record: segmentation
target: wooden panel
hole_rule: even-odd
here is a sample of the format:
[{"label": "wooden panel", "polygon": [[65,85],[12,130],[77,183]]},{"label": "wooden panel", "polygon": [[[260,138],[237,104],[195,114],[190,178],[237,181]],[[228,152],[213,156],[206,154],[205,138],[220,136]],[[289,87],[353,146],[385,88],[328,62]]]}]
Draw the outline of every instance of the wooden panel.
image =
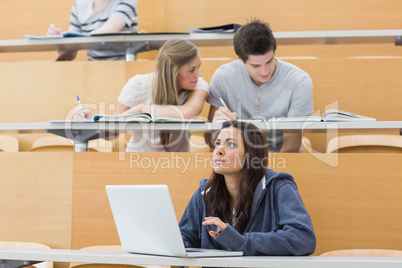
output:
[{"label": "wooden panel", "polygon": [[[402,113],[399,102],[402,97],[402,92],[400,86],[402,79],[397,70],[402,64],[402,58],[375,58],[323,59],[283,59],[294,64],[309,73],[312,77],[314,89],[313,93],[314,105],[314,110],[320,114],[329,109],[334,108],[343,110],[358,114],[375,118],[384,121],[396,121],[400,120]],[[314,149],[321,152],[325,152],[327,143],[331,137],[326,134],[321,134],[309,133],[306,135],[311,141]],[[337,135],[353,134],[340,131]]]},{"label": "wooden panel", "polygon": [[402,78],[397,71],[402,62],[401,58],[389,59],[380,58],[370,59],[363,58],[359,59],[343,59],[301,60],[288,60],[303,69],[311,75],[314,86],[314,104],[315,110],[325,111],[325,107],[332,107],[337,104],[339,109],[376,118],[385,121],[400,120],[402,113],[397,100],[402,98],[402,93],[400,86],[402,82]]},{"label": "wooden panel", "polygon": [[0,153],[0,189],[1,193],[0,206],[0,214],[2,218],[0,222],[0,236],[2,241],[22,241],[43,243],[53,248],[62,248],[67,249],[71,248],[72,183],[73,153]]},{"label": "wooden panel", "polygon": [[125,77],[126,81],[133,77],[137,74],[144,74],[148,73],[155,72],[155,61],[153,60],[137,60],[139,61],[130,62],[126,62]]},{"label": "wooden panel", "polygon": [[[233,22],[244,23],[252,18],[257,17],[270,22],[274,30],[279,31],[332,30],[390,29],[400,29],[400,11],[402,7],[402,3],[396,0],[376,1],[369,1],[357,0],[352,3],[346,0],[329,1],[313,0],[304,1],[292,0],[277,1],[271,0],[258,0],[246,2],[239,0],[234,1],[228,0],[215,1],[211,0],[198,1],[170,0],[138,0],[139,28],[149,32],[172,31],[186,31],[190,27],[201,27],[210,26]],[[0,19],[0,31],[2,39],[15,39],[22,38],[26,34],[45,34],[48,25],[52,22],[67,30],[71,10],[74,0],[61,0],[57,1],[47,0],[36,1],[18,0],[3,0]]]},{"label": "wooden panel", "polygon": [[40,35],[45,35],[48,27],[53,22],[64,30],[67,30],[69,25],[69,20],[72,6],[75,0],[64,0],[60,1],[44,0],[38,1],[16,0],[2,0],[2,6],[0,20],[1,21],[0,26],[1,39],[23,39],[25,34]]},{"label": "wooden panel", "polygon": [[[75,94],[79,94],[83,103],[84,107],[93,108],[95,113],[106,113],[113,114],[118,97],[125,83],[136,74],[143,74],[154,71],[154,61],[140,60],[135,62],[60,62],[56,63],[47,61],[35,62],[0,63],[0,87],[7,90],[1,91],[0,118],[2,122],[37,122],[70,117],[75,109],[77,104]],[[400,120],[401,114],[399,101],[402,97],[402,92],[400,88],[402,81],[399,70],[402,65],[402,57],[347,58],[339,59],[291,58],[279,57],[284,60],[292,63],[309,73],[313,79],[314,89],[314,102],[315,110],[321,114],[324,110],[334,107],[354,113],[372,117],[385,121]],[[203,59],[201,70],[203,78],[209,82],[216,69],[221,65],[234,60],[229,58],[215,59],[207,57]],[[314,148],[324,153],[327,137],[320,134],[308,134]],[[208,118],[209,105],[205,104],[200,117]],[[21,141],[23,145],[28,144],[32,141],[27,142]]]},{"label": "wooden panel", "polygon": [[[399,192],[402,186],[402,181],[400,181],[402,154],[360,154],[322,155],[300,154],[271,154],[269,162],[274,170],[288,172],[294,176],[305,204],[311,216],[318,240],[315,256],[327,251],[342,248],[388,248],[401,249],[402,241],[402,197]],[[72,247],[77,248],[98,244],[115,244],[119,242],[104,188],[108,184],[165,184],[169,185],[178,219],[180,217],[191,196],[197,188],[199,179],[209,176],[212,168],[202,160],[209,161],[211,154],[156,153],[130,154],[78,154],[74,155],[74,182]],[[189,163],[189,169],[184,169],[182,163]]]},{"label": "wooden panel", "polygon": [[[77,104],[75,94],[79,94],[84,106],[98,108],[100,113],[113,113],[117,98],[128,79],[138,73],[144,74],[154,70],[154,61],[140,61],[131,63],[119,62],[63,62],[58,63],[42,62],[0,63],[0,87],[5,89],[0,94],[2,101],[0,112],[2,122],[34,122],[65,118],[75,109]],[[284,59],[303,69],[311,75],[314,85],[314,96],[315,110],[321,112],[337,103],[339,109],[376,118],[380,120],[399,120],[401,115],[399,107],[399,101],[402,97],[400,87],[402,80],[398,70],[402,63],[402,58],[361,58],[357,59]],[[204,79],[209,82],[215,70],[221,65],[232,60],[230,59],[215,60],[207,58],[203,60],[201,71]]]},{"label": "wooden panel", "polygon": [[117,97],[126,81],[125,76],[125,62],[55,62],[38,62],[0,63],[0,88],[4,89],[0,93],[1,102],[0,109],[0,121],[4,123],[9,122],[43,122],[53,119],[62,119],[71,117],[77,106],[76,94],[79,94],[84,107],[96,109],[101,113],[113,113],[115,108]]},{"label": "wooden panel", "polygon": [[[208,164],[211,154],[159,153],[126,154],[112,153],[96,154],[74,153],[4,153],[0,155],[1,170],[1,201],[0,212],[4,219],[0,224],[0,234],[3,240],[20,240],[42,242],[54,248],[78,248],[89,245],[100,244],[115,244],[119,242],[105,192],[104,186],[108,184],[169,184],[178,219],[202,177],[209,177],[211,170]],[[402,197],[399,192],[402,186],[400,178],[402,154],[344,154],[322,155],[300,154],[271,154],[269,162],[275,171],[287,171],[294,176],[305,204],[312,218],[318,241],[316,255],[326,251],[342,248],[387,248],[401,249],[402,241]]]},{"label": "wooden panel", "polygon": [[[318,240],[316,255],[333,249],[366,248],[402,249],[402,232],[400,227],[402,223],[402,197],[400,193],[402,182],[400,178],[402,154],[340,154],[331,159],[332,156],[314,155],[307,154],[305,157],[300,155],[290,154],[285,156],[286,164],[285,170],[294,175],[305,204],[311,216]],[[333,167],[325,163],[335,163],[339,161],[337,165]]]},{"label": "wooden panel", "polygon": [[[199,179],[203,177],[208,178],[210,174],[209,165],[204,162],[204,154],[199,154],[197,158],[190,154],[182,153],[164,153],[156,154],[152,153],[138,154],[113,153],[109,154],[85,154],[75,153],[74,157],[73,224],[72,248],[76,249],[91,245],[112,244],[118,244],[119,241],[105,191],[105,185],[112,184],[167,184],[171,192],[174,206],[179,220],[190,198],[197,188]],[[210,160],[210,155],[205,155],[205,161]]]},{"label": "wooden panel", "polygon": [[401,1],[393,0],[368,2],[361,0],[351,2],[346,0],[329,1],[313,0],[304,1],[292,0],[277,1],[271,0],[238,1],[227,0],[215,1],[211,0],[197,1],[169,0],[138,0],[140,26],[149,32],[168,31],[185,31],[189,28],[211,26],[234,22],[242,24],[255,17],[269,21],[275,31],[337,30],[384,29],[400,29],[400,12],[402,5]]},{"label": "wooden panel", "polygon": [[[57,1],[49,0],[34,1],[24,0],[3,0],[0,12],[0,39],[24,39],[25,34],[40,35],[45,35],[48,27],[51,23],[55,23],[56,25],[64,30],[68,30],[70,13],[72,6],[75,0],[61,0]],[[36,60],[54,60],[56,56],[57,52],[31,52],[27,53],[0,53],[0,61],[13,61]],[[83,53],[85,59],[85,53],[79,52],[79,58]]]},{"label": "wooden panel", "polygon": [[[190,28],[211,26],[234,22],[242,24],[256,17],[268,21],[271,25],[274,31],[304,31],[327,30],[354,30],[377,29],[400,29],[400,11],[402,7],[402,2],[397,0],[377,1],[368,2],[361,0],[351,2],[345,0],[331,1],[311,0],[307,1],[289,0],[282,1],[266,0],[258,0],[246,2],[241,0],[233,1],[228,0],[216,1],[211,0],[197,1],[171,0],[138,0],[139,29],[149,32],[165,32],[186,31]],[[44,35],[49,24],[53,22],[64,29],[68,29],[70,12],[74,0],[61,0],[57,1],[47,0],[36,1],[18,0],[5,0],[0,11],[0,39],[21,39],[27,34]],[[287,56],[302,56],[313,55],[321,57],[338,57],[343,54],[350,56],[355,54],[359,55],[368,49],[371,55],[399,53],[397,48],[391,46],[373,45],[369,46],[365,45],[349,46],[343,47],[323,45],[324,46],[285,46],[278,51],[278,55]],[[49,60],[54,60],[56,52],[36,52],[32,53],[0,53],[0,61]],[[234,53],[231,47],[201,48],[202,54],[206,57],[233,57]],[[138,58],[153,59],[157,56],[154,51],[149,53],[140,53]],[[87,61],[85,51],[80,51],[76,60]]]},{"label": "wooden panel", "polygon": [[393,147],[389,146],[359,146],[355,147],[349,147],[338,150],[338,153],[402,153],[402,148]]}]

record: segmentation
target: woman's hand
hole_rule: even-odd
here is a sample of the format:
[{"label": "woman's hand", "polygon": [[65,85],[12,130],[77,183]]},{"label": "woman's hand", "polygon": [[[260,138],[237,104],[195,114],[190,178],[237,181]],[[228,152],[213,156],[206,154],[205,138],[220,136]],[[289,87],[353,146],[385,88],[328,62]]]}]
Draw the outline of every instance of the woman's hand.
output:
[{"label": "woman's hand", "polygon": [[122,115],[127,114],[144,113],[150,113],[151,111],[151,106],[149,105],[143,104],[139,104],[121,113]]},{"label": "woman's hand", "polygon": [[225,230],[227,226],[227,224],[223,222],[217,217],[206,217],[204,222],[202,222],[202,225],[216,225],[219,229],[219,231],[218,232],[214,231],[210,231],[209,234],[213,237],[215,238],[216,237],[220,234],[219,233]]},{"label": "woman's hand", "polygon": [[46,34],[46,36],[54,36],[61,35],[62,33],[62,29],[58,27],[55,26],[55,24],[51,23],[48,28]]},{"label": "woman's hand", "polygon": [[90,119],[92,118],[92,114],[90,110],[88,109],[77,109],[74,114],[73,119],[77,120]]},{"label": "woman's hand", "polygon": [[[77,53],[77,51],[68,51],[58,50],[59,54],[57,56],[55,60],[58,61],[71,61],[76,57]],[[48,28],[46,34],[46,36],[58,36],[62,34],[63,32],[61,28],[56,26],[55,24],[51,23]]]}]

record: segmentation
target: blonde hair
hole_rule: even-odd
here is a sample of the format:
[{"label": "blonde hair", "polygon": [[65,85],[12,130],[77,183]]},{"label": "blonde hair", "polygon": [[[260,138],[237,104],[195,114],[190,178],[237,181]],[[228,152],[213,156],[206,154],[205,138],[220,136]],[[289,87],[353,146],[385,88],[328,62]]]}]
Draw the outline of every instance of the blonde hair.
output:
[{"label": "blonde hair", "polygon": [[156,59],[156,71],[152,83],[152,98],[154,104],[165,105],[179,105],[179,100],[178,96],[180,90],[178,86],[177,78],[182,66],[191,62],[198,54],[198,48],[191,42],[184,39],[170,39],[162,47]]},{"label": "blonde hair", "polygon": [[[190,41],[183,39],[169,39],[162,47],[156,59],[156,71],[151,86],[153,103],[159,105],[179,105],[179,94],[181,89],[178,86],[177,78],[179,74],[181,67],[189,63],[198,56],[198,48]],[[166,151],[169,151],[170,132],[162,132],[160,135],[162,145],[163,145]]]}]

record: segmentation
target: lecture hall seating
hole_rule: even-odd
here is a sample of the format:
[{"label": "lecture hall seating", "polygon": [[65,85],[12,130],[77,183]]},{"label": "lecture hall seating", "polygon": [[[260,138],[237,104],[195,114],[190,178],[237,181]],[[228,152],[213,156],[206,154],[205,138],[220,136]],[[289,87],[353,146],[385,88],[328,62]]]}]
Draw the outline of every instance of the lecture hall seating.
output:
[{"label": "lecture hall seating", "polygon": [[[25,153],[41,133],[11,133],[19,139],[20,153],[0,153],[1,195],[4,201],[0,212],[7,220],[1,222],[0,235],[3,239],[39,241],[54,248],[79,248],[91,245],[117,244],[118,240],[104,193],[104,185],[114,183],[167,183],[172,189],[178,218],[183,211],[200,178],[209,176],[210,170],[208,166],[182,173],[180,169],[165,169],[162,177],[160,169],[153,173],[151,169],[136,169],[130,161],[130,155],[119,152],[105,154],[49,153]],[[324,154],[330,135],[317,133],[304,133],[318,153],[271,155],[271,164],[294,175],[304,201],[312,217],[318,240],[316,255],[340,248],[392,248],[401,250],[400,228],[402,224],[400,194],[401,154]],[[140,53],[136,62],[88,62],[84,51],[80,51],[74,62],[54,62],[55,52],[0,53],[0,121],[4,123],[43,122],[52,119],[70,118],[77,105],[75,95],[79,94],[85,107],[101,113],[113,113],[119,93],[129,78],[138,73],[147,73],[153,70],[156,51]],[[267,20],[275,31],[358,30],[383,29],[401,29],[400,13],[402,1],[336,1],[311,0],[309,5],[297,0],[272,1],[258,0],[250,2],[227,0],[183,1],[138,0],[139,28],[151,32],[179,32],[191,27],[213,26],[230,22],[243,23],[254,17]],[[390,44],[317,45],[279,46],[276,52],[277,57],[295,64],[309,73],[314,81],[314,96],[315,110],[322,112],[327,108],[336,108],[383,120],[400,120],[402,48]],[[0,39],[23,39],[25,34],[43,35],[51,21],[66,29],[73,0],[52,1],[5,0],[0,11]],[[203,62],[201,69],[204,78],[209,81],[217,67],[236,58],[232,47],[200,47]],[[139,156],[151,159],[165,159],[169,154],[147,154]],[[177,154],[184,159],[196,158],[195,154]],[[206,118],[209,107],[206,103],[202,115]],[[199,157],[210,157],[211,153],[201,153]],[[64,264],[56,263],[56,268],[67,268]],[[361,134],[340,132],[339,135]],[[115,146],[120,152],[125,146]]]}]

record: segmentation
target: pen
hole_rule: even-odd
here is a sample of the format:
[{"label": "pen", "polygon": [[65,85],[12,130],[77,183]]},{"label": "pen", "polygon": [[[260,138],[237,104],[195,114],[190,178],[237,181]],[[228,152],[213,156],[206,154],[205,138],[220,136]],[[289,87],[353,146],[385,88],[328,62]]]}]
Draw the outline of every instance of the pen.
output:
[{"label": "pen", "polygon": [[220,101],[223,106],[224,107],[228,109],[230,109],[228,107],[221,97],[219,97]]},{"label": "pen", "polygon": [[78,103],[80,109],[82,110],[83,109],[81,103],[80,99],[78,95],[78,93],[76,96]]},{"label": "pen", "polygon": [[[224,107],[228,109],[229,110],[228,106],[226,104],[222,98],[220,97],[219,96],[220,101],[223,106]],[[236,117],[235,119],[237,119],[237,114]]]}]

